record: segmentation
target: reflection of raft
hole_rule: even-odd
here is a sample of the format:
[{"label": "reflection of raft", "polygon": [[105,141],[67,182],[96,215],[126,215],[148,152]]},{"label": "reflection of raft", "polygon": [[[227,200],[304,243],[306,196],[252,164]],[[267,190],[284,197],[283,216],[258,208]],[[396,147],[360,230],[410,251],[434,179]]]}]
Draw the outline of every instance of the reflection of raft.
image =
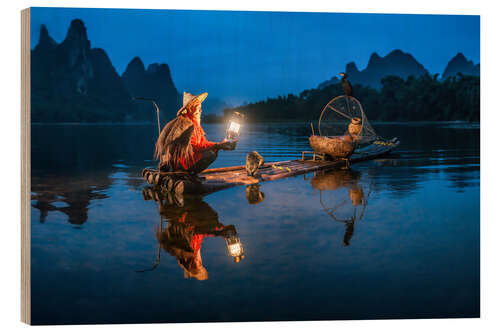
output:
[{"label": "reflection of raft", "polygon": [[[244,165],[220,168],[208,169],[201,173],[195,178],[190,176],[185,173],[175,172],[159,172],[153,169],[143,169],[143,178],[149,183],[168,191],[172,191],[178,194],[187,193],[207,194],[227,188],[240,185],[250,185],[259,183],[265,181],[270,181],[311,172],[322,170],[326,170],[337,169],[345,167],[346,161],[342,160],[333,160],[300,159],[296,160],[264,163],[259,170],[259,177],[248,176]],[[399,145],[399,141],[395,138],[389,141],[379,141],[360,149],[356,150],[350,157],[350,163],[352,164],[367,160],[374,159],[389,153]]]},{"label": "reflection of raft", "polygon": [[336,190],[343,187],[355,184],[360,177],[360,173],[349,170],[341,170],[333,172],[316,174],[311,180],[311,184],[314,189],[320,190]]}]

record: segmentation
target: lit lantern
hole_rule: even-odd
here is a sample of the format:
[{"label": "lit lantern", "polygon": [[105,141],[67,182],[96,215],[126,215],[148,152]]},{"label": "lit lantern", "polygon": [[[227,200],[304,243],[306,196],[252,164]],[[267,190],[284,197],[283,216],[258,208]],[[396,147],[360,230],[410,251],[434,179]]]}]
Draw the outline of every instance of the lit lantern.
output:
[{"label": "lit lantern", "polygon": [[234,141],[238,140],[242,123],[243,123],[244,115],[238,112],[234,112],[232,116],[230,118],[228,122],[228,126],[226,132],[226,140],[230,141]]},{"label": "lit lantern", "polygon": [[228,253],[234,260],[237,263],[243,259],[244,259],[244,252],[242,244],[236,232],[236,230],[233,230],[235,231],[229,233],[225,238],[226,243],[228,251]]}]

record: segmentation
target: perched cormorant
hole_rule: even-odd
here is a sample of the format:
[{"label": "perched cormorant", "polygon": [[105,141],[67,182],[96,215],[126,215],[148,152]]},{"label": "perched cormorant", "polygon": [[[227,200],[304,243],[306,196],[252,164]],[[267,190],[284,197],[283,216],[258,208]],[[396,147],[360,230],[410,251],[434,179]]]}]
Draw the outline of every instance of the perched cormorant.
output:
[{"label": "perched cormorant", "polygon": [[258,152],[254,151],[248,154],[246,158],[246,167],[247,175],[255,177],[258,175],[258,169],[262,166],[264,162],[264,159]]},{"label": "perched cormorant", "polygon": [[346,96],[352,96],[352,92],[353,92],[351,83],[347,80],[347,74],[346,74],[343,72],[342,72],[338,74],[342,77],[341,84],[341,85]]}]

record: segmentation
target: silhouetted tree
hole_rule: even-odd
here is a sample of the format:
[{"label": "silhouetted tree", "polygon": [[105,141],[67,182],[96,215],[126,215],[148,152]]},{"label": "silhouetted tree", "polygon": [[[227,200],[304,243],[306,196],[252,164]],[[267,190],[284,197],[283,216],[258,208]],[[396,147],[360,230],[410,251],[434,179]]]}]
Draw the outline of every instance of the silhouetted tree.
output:
[{"label": "silhouetted tree", "polygon": [[[447,121],[456,120],[479,121],[480,115],[480,78],[475,76],[466,76],[459,73],[456,77],[450,77],[440,82],[437,74],[432,76],[427,74],[419,77],[410,76],[405,80],[397,76],[387,76],[381,80],[382,88],[378,91],[369,87],[358,85],[354,86],[355,96],[362,104],[365,112],[370,120],[397,121]],[[340,84],[336,83],[319,89],[304,90],[297,96],[290,94],[242,106],[232,109],[226,109],[225,114],[233,110],[245,113],[249,121],[257,122],[266,121],[313,121],[317,120],[324,106],[334,97],[343,94]]]}]

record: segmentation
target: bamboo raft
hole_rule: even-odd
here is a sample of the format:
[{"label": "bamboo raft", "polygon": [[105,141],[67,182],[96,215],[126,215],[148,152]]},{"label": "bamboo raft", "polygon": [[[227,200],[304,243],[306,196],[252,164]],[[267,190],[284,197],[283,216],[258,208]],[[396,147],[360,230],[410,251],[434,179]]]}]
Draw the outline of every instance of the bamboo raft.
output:
[{"label": "bamboo raft", "polygon": [[[207,194],[231,187],[242,185],[251,185],[266,181],[270,181],[298,175],[321,170],[336,169],[346,167],[346,160],[342,159],[328,160],[325,155],[310,151],[303,151],[301,159],[276,162],[272,162],[264,163],[259,169],[259,173],[256,177],[248,176],[244,165],[209,169],[206,170],[194,177],[184,172],[159,172],[158,170],[146,168],[142,173],[143,178],[150,184],[157,186],[166,191],[172,191],[177,194]],[[377,158],[389,153],[400,144],[396,137],[388,141],[376,141],[370,145],[357,150],[350,157],[350,164],[356,163]],[[307,155],[312,155],[312,159],[306,159]]]}]

